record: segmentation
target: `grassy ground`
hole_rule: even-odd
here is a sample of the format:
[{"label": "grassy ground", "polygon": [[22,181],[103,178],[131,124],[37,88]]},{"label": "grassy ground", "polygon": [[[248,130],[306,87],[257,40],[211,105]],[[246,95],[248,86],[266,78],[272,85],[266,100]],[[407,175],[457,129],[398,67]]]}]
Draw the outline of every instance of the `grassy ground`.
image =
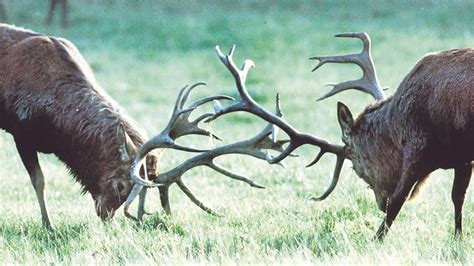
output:
[{"label": "grassy ground", "polygon": [[[189,173],[185,180],[201,199],[226,216],[222,218],[211,217],[201,211],[173,187],[171,192],[172,218],[159,213],[150,217],[140,226],[123,217],[120,210],[112,223],[104,224],[96,217],[90,195],[80,195],[80,187],[71,180],[62,164],[53,156],[40,156],[46,179],[46,196],[55,231],[51,233],[42,230],[39,211],[33,189],[16,152],[11,136],[0,132],[0,203],[0,263],[160,263],[172,264],[188,262],[288,264],[314,262],[335,264],[350,263],[360,264],[371,263],[416,264],[423,263],[474,264],[474,193],[468,193],[464,210],[465,237],[461,242],[453,239],[453,211],[450,195],[453,171],[439,171],[422,196],[405,206],[384,243],[373,243],[371,239],[383,216],[377,209],[373,194],[347,165],[343,170],[339,186],[326,201],[316,204],[307,200],[310,195],[321,193],[328,184],[334,161],[330,156],[309,170],[303,167],[318,151],[312,147],[299,150],[303,158],[287,160],[285,169],[246,158],[233,156],[223,159],[224,164],[249,176],[266,186],[266,190],[254,189],[204,169],[197,169]],[[66,37],[77,45],[93,68],[99,82],[151,135],[160,131],[165,125],[177,91],[182,85],[205,80],[209,85],[196,91],[195,96],[223,93],[236,94],[231,77],[218,60],[212,48],[217,44],[226,47],[237,44],[236,61],[252,58],[258,66],[251,73],[248,81],[249,89],[258,101],[272,109],[274,94],[280,91],[285,118],[301,130],[338,142],[340,135],[335,113],[336,101],[344,101],[355,114],[361,111],[371,98],[356,92],[346,92],[322,102],[314,101],[326,91],[322,84],[355,78],[361,73],[356,67],[331,65],[311,74],[314,63],[306,59],[310,56],[358,51],[361,45],[356,41],[331,37],[336,33],[350,31],[366,31],[372,36],[374,59],[382,85],[391,88],[388,92],[392,94],[403,77],[424,54],[444,49],[474,46],[474,4],[470,1],[386,1],[360,2],[290,1],[278,3],[274,1],[205,1],[71,1],[70,28],[45,27],[46,1],[8,1],[11,23],[45,33]],[[242,139],[255,133],[265,124],[246,115],[231,115],[214,123],[214,129],[228,140]],[[165,169],[176,163],[186,155],[169,152],[160,163]],[[157,191],[151,191],[147,209],[159,211],[159,203]],[[208,144],[206,139],[192,139],[196,143]]]}]

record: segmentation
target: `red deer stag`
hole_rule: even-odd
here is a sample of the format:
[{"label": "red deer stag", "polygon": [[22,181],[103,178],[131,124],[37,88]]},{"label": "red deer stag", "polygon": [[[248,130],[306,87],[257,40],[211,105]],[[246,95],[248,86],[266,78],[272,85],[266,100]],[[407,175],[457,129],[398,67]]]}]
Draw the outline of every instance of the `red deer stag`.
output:
[{"label": "red deer stag", "polygon": [[[75,46],[67,40],[43,35],[0,23],[0,127],[13,135],[18,152],[34,186],[40,207],[44,226],[50,229],[50,225],[44,197],[44,177],[37,158],[37,152],[52,153],[65,163],[85,191],[90,193],[95,202],[97,214],[104,219],[111,218],[118,207],[124,202],[130,191],[133,183],[129,175],[129,168],[138,148],[142,145],[146,137],[143,131],[122,110],[97,84],[90,68]],[[148,177],[156,176],[157,154],[150,154],[147,158]]]},{"label": "red deer stag", "polygon": [[[316,159],[307,166],[315,165],[325,153],[332,153],[338,156],[331,184],[321,197],[311,199],[318,201],[323,200],[332,193],[337,184],[344,159],[351,159],[357,174],[367,182],[374,191],[379,208],[387,214],[376,235],[377,239],[383,239],[406,199],[414,196],[432,171],[441,168],[455,168],[455,176],[452,195],[455,210],[455,233],[461,235],[462,206],[472,172],[472,164],[474,154],[474,49],[457,49],[428,55],[422,59],[402,82],[394,96],[387,99],[379,84],[370,54],[370,39],[366,33],[349,33],[336,36],[358,38],[363,40],[364,48],[360,54],[322,57],[313,57],[320,61],[315,70],[327,62],[354,63],[363,68],[364,76],[358,80],[337,84],[322,99],[351,88],[371,94],[378,102],[370,106],[354,121],[347,107],[341,103],[338,104],[338,119],[342,129],[344,146],[331,144],[325,140],[298,131],[280,117],[272,114],[252,99],[245,86],[246,77],[253,62],[246,60],[241,70],[237,68],[232,58],[234,46],[226,56],[216,47],[220,59],[233,75],[240,97],[239,101],[216,112],[205,121],[211,121],[224,114],[239,111],[250,112],[279,127],[290,137],[288,145],[284,148],[279,145],[278,150],[282,152],[276,157],[267,156],[270,163],[278,163],[299,147],[306,144],[318,146],[320,151]],[[209,154],[199,155],[169,174],[157,176],[152,182],[142,179],[138,172],[141,162],[148,152],[166,144],[166,139],[158,135],[140,148],[131,169],[132,178],[137,182],[127,202],[133,199],[140,190],[139,186],[168,186],[171,182],[180,182],[182,173],[191,167],[198,165],[212,166],[211,162],[214,157]]]},{"label": "red deer stag", "polygon": [[[133,159],[144,142],[145,134],[97,84],[90,68],[75,46],[66,40],[43,35],[6,25],[0,23],[0,127],[13,135],[20,156],[29,174],[38,198],[44,225],[50,227],[44,196],[44,179],[37,157],[37,152],[52,153],[65,163],[86,191],[91,193],[96,205],[97,214],[104,219],[112,218],[116,209],[120,207],[130,193],[133,183],[129,173]],[[146,167],[132,166],[133,172],[146,179],[137,178],[138,182],[150,183],[147,179],[157,179],[156,166],[159,154],[146,152],[152,144],[160,141],[162,150],[168,148],[200,154],[182,163],[179,167],[161,174],[159,178],[169,178],[170,182],[160,187],[160,196],[164,210],[169,213],[168,187],[175,181],[181,190],[197,205],[211,214],[216,214],[199,201],[185,185],[181,179],[181,174],[198,165],[205,165],[229,177],[245,182],[254,187],[264,188],[249,179],[226,169],[211,161],[216,157],[227,154],[247,154],[264,160],[268,159],[268,150],[281,151],[285,141],[272,141],[270,136],[274,127],[268,126],[253,138],[209,150],[203,150],[186,147],[175,143],[176,138],[187,135],[203,135],[219,138],[210,132],[199,127],[199,123],[215,114],[211,113],[203,114],[193,121],[189,121],[190,113],[201,105],[212,102],[219,106],[219,100],[229,100],[233,98],[222,95],[211,96],[196,100],[185,107],[186,102],[192,90],[203,83],[198,83],[191,86],[186,86],[180,92],[169,123],[160,135],[151,139],[139,151],[140,162],[146,154]],[[138,213],[138,220],[145,214],[144,205],[146,191],[140,184],[135,184],[132,195],[124,207],[125,214],[129,217],[135,218],[127,212],[132,199],[139,193],[140,197]],[[277,115],[279,109],[277,99]]]},{"label": "red deer stag", "polygon": [[433,171],[440,169],[454,169],[455,174],[452,192],[452,200],[454,205],[455,235],[462,235],[462,208],[466,192],[472,173],[472,162],[474,158],[474,49],[470,48],[450,50],[427,55],[419,61],[401,83],[393,96],[386,98],[379,84],[370,52],[371,45],[369,36],[365,33],[336,34],[336,37],[360,38],[365,46],[360,54],[315,57],[311,58],[320,61],[313,71],[327,63],[353,63],[359,65],[364,73],[361,79],[337,84],[321,100],[348,89],[356,89],[370,94],[378,101],[374,104],[370,105],[354,120],[348,108],[343,103],[338,103],[338,118],[342,131],[342,139],[346,158],[352,161],[356,173],[373,189],[379,209],[387,214],[376,235],[376,239],[383,239],[406,200],[415,196]]}]

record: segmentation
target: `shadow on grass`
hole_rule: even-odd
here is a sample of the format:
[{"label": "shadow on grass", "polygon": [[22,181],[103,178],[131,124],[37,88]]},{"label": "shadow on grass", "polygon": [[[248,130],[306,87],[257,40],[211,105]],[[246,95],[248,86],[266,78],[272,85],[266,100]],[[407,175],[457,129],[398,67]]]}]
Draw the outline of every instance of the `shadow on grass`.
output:
[{"label": "shadow on grass", "polygon": [[31,221],[0,221],[0,229],[5,246],[20,261],[24,258],[26,253],[33,253],[36,255],[41,256],[47,253],[54,253],[61,260],[68,257],[77,250],[78,243],[84,243],[83,239],[87,237],[88,223],[63,223],[55,225],[52,231],[45,229],[41,224],[36,221]]}]

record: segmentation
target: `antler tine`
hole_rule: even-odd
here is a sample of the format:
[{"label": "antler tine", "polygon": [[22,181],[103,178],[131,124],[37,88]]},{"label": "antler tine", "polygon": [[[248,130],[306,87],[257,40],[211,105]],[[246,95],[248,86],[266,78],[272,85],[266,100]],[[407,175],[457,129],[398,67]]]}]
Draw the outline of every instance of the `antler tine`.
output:
[{"label": "antler tine", "polygon": [[200,116],[193,121],[189,121],[189,118],[191,111],[202,105],[213,101],[220,100],[235,100],[232,97],[224,95],[216,95],[199,99],[189,104],[185,110],[191,110],[188,112],[184,112],[179,119],[173,126],[173,127],[170,131],[170,135],[175,139],[179,137],[192,134],[197,135],[210,136],[218,140],[222,140],[221,138],[207,130],[200,128],[198,124],[205,119],[214,115],[214,113],[206,113]]},{"label": "antler tine", "polygon": [[214,95],[216,96],[211,96],[203,98],[202,98],[191,103],[188,108],[195,108],[206,103],[216,100],[235,100],[234,98],[226,95]]},{"label": "antler tine", "polygon": [[336,165],[334,171],[332,180],[330,185],[323,194],[319,197],[312,197],[309,199],[316,201],[321,201],[327,198],[333,191],[337,185],[345,157],[341,156],[338,155],[337,158]]},{"label": "antler tine", "polygon": [[127,199],[124,204],[123,210],[126,217],[136,221],[138,221],[140,220],[136,217],[130,214],[128,210],[131,204],[136,197],[141,191],[143,188],[143,186],[139,184],[135,183]]},{"label": "antler tine", "polygon": [[371,55],[371,43],[369,35],[364,32],[362,33],[345,33],[334,35],[336,37],[359,38],[363,43],[363,49],[361,53],[344,55],[330,56],[319,56],[309,58],[320,61],[312,71],[316,70],[326,63],[353,63],[358,65],[363,71],[363,75],[360,79],[336,84],[328,84],[334,86],[332,90],[317,100],[322,100],[342,91],[350,89],[355,89],[370,94],[377,100],[382,100],[386,98],[385,94],[382,89],[378,80],[375,67]]},{"label": "antler tine", "polygon": [[219,217],[221,217],[223,216],[219,214],[208,207],[195,196],[192,192],[184,183],[180,178],[177,182],[176,180],[176,182],[178,186],[191,201],[204,211],[211,215]]},{"label": "antler tine", "polygon": [[207,166],[214,170],[233,179],[239,180],[248,184],[253,187],[263,189],[265,189],[265,187],[256,183],[252,180],[244,176],[234,173],[227,169],[217,164],[212,162]]},{"label": "antler tine", "polygon": [[203,82],[199,82],[190,86],[188,85],[186,86],[187,88],[183,90],[182,94],[179,97],[178,95],[179,101],[179,107],[181,110],[184,106],[189,96],[193,89],[201,85],[207,85],[207,84]]}]

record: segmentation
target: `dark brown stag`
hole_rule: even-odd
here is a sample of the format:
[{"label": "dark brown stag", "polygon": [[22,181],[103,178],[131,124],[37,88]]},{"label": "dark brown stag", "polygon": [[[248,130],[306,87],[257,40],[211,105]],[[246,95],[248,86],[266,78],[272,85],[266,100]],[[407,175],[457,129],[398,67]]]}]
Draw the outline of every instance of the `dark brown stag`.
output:
[{"label": "dark brown stag", "polygon": [[[111,218],[118,207],[124,202],[130,191],[133,183],[129,175],[129,168],[138,148],[142,145],[146,137],[144,133],[104,91],[97,84],[90,68],[75,46],[66,40],[43,35],[0,23],[0,127],[13,135],[20,156],[33,184],[41,210],[43,224],[49,229],[50,225],[44,197],[44,177],[37,158],[37,152],[52,153],[65,163],[85,191],[90,193],[95,202],[97,214],[104,219]],[[157,175],[156,168],[157,154],[150,154],[147,158],[147,169],[149,178]]]},{"label": "dark brown stag", "polygon": [[[162,205],[167,214],[171,212],[168,197],[169,186],[174,183],[196,204],[204,210],[212,214],[216,214],[197,199],[182,181],[181,176],[190,169],[197,166],[205,165],[224,175],[247,183],[253,187],[264,188],[249,179],[224,168],[213,161],[214,158],[227,154],[247,154],[266,161],[269,157],[268,150],[280,150],[285,141],[274,141],[270,138],[273,128],[271,124],[253,138],[208,150],[195,149],[179,145],[174,140],[186,135],[200,135],[217,137],[209,131],[199,127],[200,122],[214,115],[206,112],[191,122],[189,118],[191,111],[211,101],[218,110],[219,100],[232,100],[229,96],[219,95],[206,97],[195,101],[185,106],[192,90],[204,83],[199,83],[184,87],[180,92],[169,123],[161,134],[151,139],[143,146],[145,134],[97,84],[90,68],[74,45],[63,39],[47,36],[6,25],[0,23],[0,127],[13,135],[20,156],[29,174],[36,192],[42,215],[44,226],[50,227],[44,196],[44,179],[37,157],[37,152],[52,153],[65,163],[79,182],[83,185],[84,191],[90,192],[95,202],[97,213],[103,219],[110,219],[118,207],[129,197],[124,207],[125,214],[129,217],[135,218],[127,212],[131,202],[136,196],[140,195],[138,214],[140,220],[145,213],[144,206],[146,190],[141,185],[152,185],[148,179],[157,180],[157,168],[158,152],[151,152],[151,149],[172,149],[200,153],[175,168],[160,174],[160,180],[165,180],[159,188]],[[131,193],[133,182],[129,174],[131,168],[134,174],[134,178],[138,183],[134,185]],[[137,167],[137,163],[146,160],[146,167]],[[277,99],[277,115],[281,115],[279,109]],[[133,157],[138,157],[132,166]]]},{"label": "dark brown stag", "polygon": [[318,57],[311,58],[320,61],[313,71],[326,63],[355,63],[361,67],[364,74],[361,79],[337,84],[322,99],[348,89],[356,89],[370,94],[378,101],[368,107],[355,121],[348,108],[343,103],[338,103],[338,118],[342,131],[342,139],[345,144],[344,153],[347,158],[352,161],[355,171],[373,190],[380,210],[387,214],[376,235],[379,240],[385,236],[405,201],[416,195],[431,173],[438,169],[455,169],[455,176],[452,191],[452,199],[455,211],[455,234],[462,235],[462,208],[466,192],[472,173],[472,162],[474,158],[474,48],[456,49],[427,55],[421,59],[401,83],[392,97],[386,98],[379,84],[370,54],[370,37],[365,33],[335,35],[339,37],[360,38],[365,46],[360,54]]}]

